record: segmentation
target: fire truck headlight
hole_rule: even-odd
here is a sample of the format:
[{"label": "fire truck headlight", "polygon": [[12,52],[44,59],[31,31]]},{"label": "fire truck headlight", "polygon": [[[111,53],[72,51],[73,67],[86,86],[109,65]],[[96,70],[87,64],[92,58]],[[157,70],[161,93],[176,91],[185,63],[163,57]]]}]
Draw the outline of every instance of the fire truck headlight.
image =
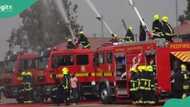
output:
[{"label": "fire truck headlight", "polygon": [[93,81],[92,80],[91,85],[96,85],[96,83],[97,82]]}]

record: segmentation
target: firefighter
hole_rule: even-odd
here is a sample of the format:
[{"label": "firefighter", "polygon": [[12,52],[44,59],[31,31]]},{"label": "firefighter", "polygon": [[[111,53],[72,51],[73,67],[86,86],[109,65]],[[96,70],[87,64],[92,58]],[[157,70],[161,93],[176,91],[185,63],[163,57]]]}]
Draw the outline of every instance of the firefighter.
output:
[{"label": "firefighter", "polygon": [[146,81],[145,76],[145,72],[146,66],[144,65],[139,65],[138,68],[139,73],[138,82],[138,91],[139,95],[137,96],[139,96],[138,101],[139,104],[143,104],[144,100],[145,100],[144,95],[145,97],[145,90],[146,86],[145,85]]},{"label": "firefighter", "polygon": [[167,41],[172,41],[172,37],[174,36],[174,31],[172,27],[168,22],[169,18],[167,16],[163,16],[162,19],[162,30],[164,37]]},{"label": "firefighter", "polygon": [[91,48],[90,43],[88,39],[85,35],[84,32],[80,31],[82,32],[79,32],[78,37],[79,35],[78,40],[78,45],[79,43],[82,47],[83,48],[90,48],[90,46]]},{"label": "firefighter", "polygon": [[130,26],[129,28],[128,26],[127,33],[125,36],[124,41],[129,42],[135,41],[134,40],[133,28]]},{"label": "firefighter", "polygon": [[62,69],[63,77],[63,81],[62,86],[64,90],[64,101],[66,105],[69,105],[70,103],[70,80],[69,69],[65,67]]},{"label": "firefighter", "polygon": [[115,43],[119,42],[119,40],[118,35],[117,35],[113,33],[111,36],[112,36],[112,40],[111,38],[110,42]]},{"label": "firefighter", "polygon": [[23,90],[26,95],[25,97],[27,97],[23,100],[25,100],[24,103],[32,103],[32,93],[33,95],[32,90],[32,73],[30,71],[26,70],[25,70],[21,73],[23,88]]},{"label": "firefighter", "polygon": [[76,46],[72,41],[72,39],[68,39],[67,42],[67,49],[75,49],[76,47]]},{"label": "firefighter", "polygon": [[181,72],[183,79],[182,77],[183,85],[182,84],[183,89],[182,87],[183,91],[182,98],[185,98],[190,95],[190,77],[188,69],[187,71],[187,66],[184,64],[182,64],[181,67]]},{"label": "firefighter", "polygon": [[160,21],[160,15],[159,14],[155,14],[153,17],[154,22],[153,20],[152,26],[153,38],[161,38],[162,36],[162,23]]},{"label": "firefighter", "polygon": [[133,67],[130,69],[131,73],[130,87],[130,91],[133,105],[134,104],[136,104],[138,100],[138,96],[137,98],[138,94],[138,69],[137,71],[136,67]]},{"label": "firefighter", "polygon": [[156,89],[155,82],[155,76],[154,72],[155,74],[154,67],[150,61],[150,64],[146,66],[146,70],[145,70],[147,73],[145,78],[147,79],[147,83],[148,83],[146,86],[146,90],[147,88],[146,93],[147,91],[145,98],[146,96],[147,102],[145,103],[151,104],[155,104],[156,102],[155,103],[156,99],[156,94],[155,87]]},{"label": "firefighter", "polygon": [[183,94],[183,87],[182,89],[183,85],[182,87],[183,83],[182,80],[183,82],[183,77],[179,66],[179,69],[177,68],[172,76],[172,82],[171,80],[172,84],[172,97],[175,98],[181,98],[181,97]]}]

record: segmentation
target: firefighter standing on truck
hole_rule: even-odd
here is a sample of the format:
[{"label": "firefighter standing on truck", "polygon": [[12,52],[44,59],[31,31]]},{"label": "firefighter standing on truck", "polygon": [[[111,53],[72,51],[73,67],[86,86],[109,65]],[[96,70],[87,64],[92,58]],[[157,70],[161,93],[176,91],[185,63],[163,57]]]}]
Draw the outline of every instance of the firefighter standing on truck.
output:
[{"label": "firefighter standing on truck", "polygon": [[63,77],[63,81],[62,86],[64,89],[64,101],[66,105],[69,105],[70,103],[70,80],[69,69],[65,67],[62,69]]},{"label": "firefighter standing on truck", "polygon": [[160,21],[160,15],[159,14],[155,14],[153,17],[153,21],[154,20],[152,24],[153,40],[155,38],[161,38],[163,34],[162,33],[162,23]]},{"label": "firefighter standing on truck", "polygon": [[167,16],[163,16],[162,19],[162,31],[164,35],[164,38],[168,41],[172,41],[172,37],[174,36],[174,31],[172,27],[168,22],[169,18]]},{"label": "firefighter standing on truck", "polygon": [[82,32],[79,32],[78,37],[78,43],[76,44],[80,44],[82,47],[83,48],[90,48],[90,46],[91,48],[90,43],[88,39],[85,35],[84,32],[80,31]]},{"label": "firefighter standing on truck", "polygon": [[136,67],[131,67],[130,72],[131,70],[131,76],[130,85],[130,89],[132,101],[133,104],[136,104],[138,100],[138,73],[139,73]]},{"label": "firefighter standing on truck", "polygon": [[182,86],[183,91],[182,98],[185,98],[190,95],[190,74],[188,70],[187,71],[187,66],[185,64],[181,64],[181,73],[183,78],[182,81],[183,81]]},{"label": "firefighter standing on truck", "polygon": [[67,49],[75,49],[76,47],[77,46],[73,43],[72,39],[68,39],[67,42]]},{"label": "firefighter standing on truck", "polygon": [[26,70],[24,70],[21,74],[22,82],[23,86],[23,90],[25,94],[26,92],[26,97],[25,95],[26,99],[23,100],[25,100],[24,103],[32,103],[32,93],[33,95],[32,90],[32,73],[30,71]]},{"label": "firefighter standing on truck", "polygon": [[133,42],[134,40],[134,38],[133,29],[130,25],[127,30],[127,32],[125,36],[124,41],[129,42]]}]

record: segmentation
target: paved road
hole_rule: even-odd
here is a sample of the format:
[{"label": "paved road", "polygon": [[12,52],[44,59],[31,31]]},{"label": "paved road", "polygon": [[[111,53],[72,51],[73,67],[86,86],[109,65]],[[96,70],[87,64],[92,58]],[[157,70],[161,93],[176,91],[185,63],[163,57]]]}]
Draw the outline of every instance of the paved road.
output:
[{"label": "paved road", "polygon": [[[162,105],[158,106],[146,106],[148,105],[144,106],[146,105],[142,106],[140,105],[136,106],[138,105],[126,104],[110,104],[106,105],[99,103],[101,102],[96,101],[92,101],[88,102],[90,101],[86,102],[87,101],[83,102],[79,103],[81,104],[73,105],[73,104],[66,107],[162,107],[160,106]],[[50,104],[52,103],[46,104],[17,104],[15,100],[13,99],[2,99],[1,102],[0,107],[58,107],[56,104]],[[62,103],[59,107],[63,107],[63,106],[65,107],[64,103],[63,105]]]},{"label": "paved road", "polygon": [[[93,103],[89,104],[84,104],[70,105],[66,107],[162,107],[160,106],[144,106],[146,105],[142,106],[138,105],[139,106],[134,105],[130,105],[122,104],[123,105],[119,104],[105,105],[102,104]],[[1,104],[0,107],[58,107],[57,105],[53,104]],[[62,107],[66,105],[63,104],[62,103],[59,107]]]}]

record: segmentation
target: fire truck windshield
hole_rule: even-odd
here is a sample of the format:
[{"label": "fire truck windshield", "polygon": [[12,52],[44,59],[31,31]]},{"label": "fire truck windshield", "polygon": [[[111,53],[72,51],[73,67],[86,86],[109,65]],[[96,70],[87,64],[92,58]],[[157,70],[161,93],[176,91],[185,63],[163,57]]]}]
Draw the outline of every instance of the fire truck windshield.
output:
[{"label": "fire truck windshield", "polygon": [[20,66],[22,71],[23,70],[24,70],[36,68],[35,60],[21,60]]},{"label": "fire truck windshield", "polygon": [[74,56],[72,55],[61,55],[57,56],[53,56],[53,63],[52,67],[55,68],[62,66],[69,66],[74,64]]},{"label": "fire truck windshield", "polygon": [[5,71],[8,72],[12,72],[13,70],[14,64],[15,66],[15,61],[11,61],[13,60],[9,61],[6,61],[5,64]]},{"label": "fire truck windshield", "polygon": [[37,65],[39,69],[45,69],[48,63],[48,57],[41,57],[37,59],[37,63],[39,63]]}]

